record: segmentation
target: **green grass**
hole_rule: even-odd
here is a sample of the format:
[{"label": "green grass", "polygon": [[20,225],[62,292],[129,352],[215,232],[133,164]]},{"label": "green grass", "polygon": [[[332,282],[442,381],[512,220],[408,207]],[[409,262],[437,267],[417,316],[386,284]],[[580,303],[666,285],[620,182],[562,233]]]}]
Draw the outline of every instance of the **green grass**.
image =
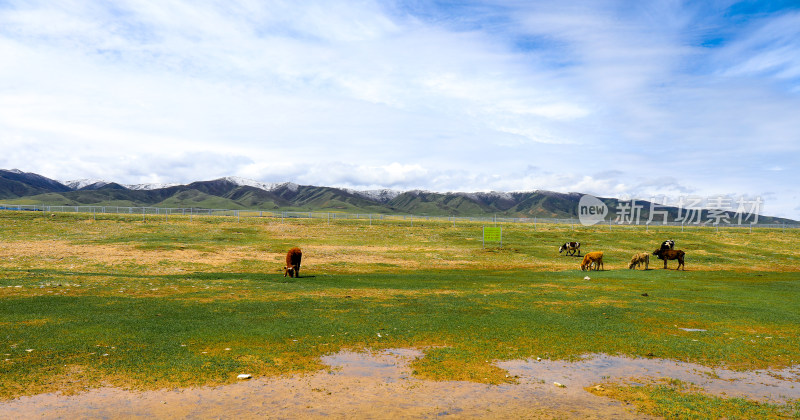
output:
[{"label": "green grass", "polygon": [[678,380],[669,380],[643,386],[621,385],[612,384],[603,387],[599,390],[593,387],[586,389],[594,394],[612,397],[637,406],[640,413],[672,419],[756,419],[779,419],[800,418],[800,401],[784,404],[767,403],[743,398],[723,398],[706,395],[692,385]]},{"label": "green grass", "polygon": [[[782,368],[800,362],[800,256],[794,246],[800,237],[798,232],[697,229],[685,232],[675,229],[538,227],[504,224],[504,247],[481,248],[480,225],[437,223],[383,223],[253,219],[237,223],[228,219],[194,217],[142,222],[137,217],[35,214],[23,212],[1,212],[0,221],[0,333],[0,399],[58,390],[69,393],[104,385],[146,389],[228,383],[243,371],[265,376],[314,371],[322,368],[318,357],[345,349],[418,347],[427,353],[412,365],[417,376],[441,380],[466,380],[496,384],[510,380],[491,361],[533,357],[573,359],[587,353],[646,355],[738,369]],[[631,254],[649,250],[670,236],[687,252],[687,271],[662,270],[654,257],[649,271],[626,269]],[[604,250],[606,271],[585,273],[577,269],[581,258],[558,255],[558,244],[576,238],[585,251]],[[295,244],[304,248],[302,278],[282,277],[283,252]],[[707,329],[701,334],[682,331],[679,327]]]}]

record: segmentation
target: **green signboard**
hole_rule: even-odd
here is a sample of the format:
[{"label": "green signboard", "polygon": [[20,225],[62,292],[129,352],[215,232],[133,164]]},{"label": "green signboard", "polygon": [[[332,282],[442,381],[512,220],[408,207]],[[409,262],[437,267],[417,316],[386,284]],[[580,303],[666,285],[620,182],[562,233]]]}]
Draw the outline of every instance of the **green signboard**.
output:
[{"label": "green signboard", "polygon": [[485,248],[486,242],[499,242],[502,247],[502,227],[483,227],[483,244]]}]

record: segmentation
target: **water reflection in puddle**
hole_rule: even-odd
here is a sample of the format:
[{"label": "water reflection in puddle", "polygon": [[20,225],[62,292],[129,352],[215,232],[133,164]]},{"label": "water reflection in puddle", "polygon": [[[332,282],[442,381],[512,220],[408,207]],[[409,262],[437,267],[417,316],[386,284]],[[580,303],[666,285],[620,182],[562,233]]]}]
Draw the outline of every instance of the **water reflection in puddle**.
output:
[{"label": "water reflection in puddle", "polygon": [[692,383],[702,388],[709,393],[724,396],[745,398],[764,401],[783,402],[790,400],[800,399],[800,367],[789,368],[779,371],[757,371],[739,372],[723,369],[713,369],[694,364],[658,359],[633,358],[604,355],[589,355],[584,360],[576,362],[552,361],[545,360],[509,361],[497,363],[499,367],[528,380],[539,380],[548,383],[559,382],[569,386],[583,387],[604,382],[620,382],[630,378],[655,379],[666,377]]},{"label": "water reflection in puddle", "polygon": [[410,377],[410,372],[406,365],[408,361],[425,355],[421,351],[410,349],[389,349],[378,353],[345,351],[321,357],[322,362],[332,367],[332,374],[343,376],[370,378],[380,379],[387,383],[394,383]]}]

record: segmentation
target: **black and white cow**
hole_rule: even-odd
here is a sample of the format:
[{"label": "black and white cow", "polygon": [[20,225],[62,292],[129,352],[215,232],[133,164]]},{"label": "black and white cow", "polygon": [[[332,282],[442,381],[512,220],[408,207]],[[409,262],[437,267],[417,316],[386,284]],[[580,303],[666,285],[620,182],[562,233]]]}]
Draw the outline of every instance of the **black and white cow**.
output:
[{"label": "black and white cow", "polygon": [[[663,251],[672,250],[674,249],[675,241],[670,239],[665,241],[660,245],[659,251]],[[656,255],[659,259],[663,259],[662,258],[659,254],[653,254]]]},{"label": "black and white cow", "polygon": [[560,253],[564,251],[567,251],[567,255],[574,255],[577,250],[578,255],[580,255],[580,243],[578,242],[567,242],[560,246],[559,250],[559,254]]}]

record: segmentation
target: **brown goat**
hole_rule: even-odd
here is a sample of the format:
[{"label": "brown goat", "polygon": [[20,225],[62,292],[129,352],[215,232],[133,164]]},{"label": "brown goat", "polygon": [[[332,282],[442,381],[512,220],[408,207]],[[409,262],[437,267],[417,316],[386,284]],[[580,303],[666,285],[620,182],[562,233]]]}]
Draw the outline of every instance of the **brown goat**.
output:
[{"label": "brown goat", "polygon": [[664,269],[667,269],[667,264],[668,260],[678,260],[678,265],[675,270],[681,269],[682,266],[685,272],[684,260],[685,252],[681,250],[674,250],[668,249],[666,250],[662,249],[658,249],[652,253],[659,258],[664,260]]},{"label": "brown goat", "polygon": [[284,277],[288,275],[291,279],[291,277],[299,277],[299,273],[302,255],[300,248],[294,247],[287,252],[286,259],[286,264],[284,267]]},{"label": "brown goat", "polygon": [[590,253],[585,254],[583,260],[581,264],[581,271],[591,270],[593,265],[595,266],[595,270],[599,270],[603,268],[603,252],[601,251],[588,252]]},{"label": "brown goat", "polygon": [[645,270],[649,270],[649,254],[645,253],[636,253],[632,258],[629,265],[629,269],[633,269],[635,266],[638,267],[642,264],[646,265],[645,266]]}]

